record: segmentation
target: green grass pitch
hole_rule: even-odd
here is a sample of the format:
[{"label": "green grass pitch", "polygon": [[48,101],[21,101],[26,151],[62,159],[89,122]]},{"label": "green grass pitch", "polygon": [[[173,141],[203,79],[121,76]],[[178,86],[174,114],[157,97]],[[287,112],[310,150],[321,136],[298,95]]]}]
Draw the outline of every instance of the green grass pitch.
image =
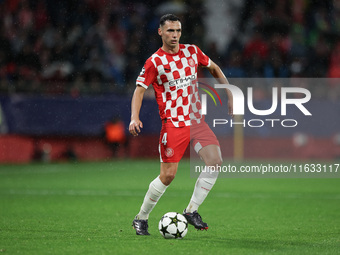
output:
[{"label": "green grass pitch", "polygon": [[149,224],[150,236],[137,236],[131,226],[132,220],[139,209],[149,184],[159,173],[159,162],[150,160],[124,160],[120,161],[13,165],[0,165],[0,254],[198,254],[340,254],[340,179],[252,179],[248,178],[234,179],[220,178],[199,211],[203,218],[209,225],[209,231],[196,231],[191,225],[186,237],[181,240],[165,240],[158,232],[158,221],[164,213],[171,211],[181,212],[188,204],[196,180],[190,177],[188,160],[181,162],[176,178],[150,215]]}]

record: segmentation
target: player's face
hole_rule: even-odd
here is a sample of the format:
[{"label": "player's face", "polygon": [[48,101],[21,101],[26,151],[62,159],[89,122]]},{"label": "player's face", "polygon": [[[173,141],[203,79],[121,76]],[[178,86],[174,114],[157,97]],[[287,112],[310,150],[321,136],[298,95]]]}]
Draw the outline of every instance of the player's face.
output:
[{"label": "player's face", "polygon": [[178,21],[166,21],[164,25],[159,28],[158,32],[162,39],[164,45],[170,48],[176,48],[179,44],[179,40],[181,36],[181,23]]}]

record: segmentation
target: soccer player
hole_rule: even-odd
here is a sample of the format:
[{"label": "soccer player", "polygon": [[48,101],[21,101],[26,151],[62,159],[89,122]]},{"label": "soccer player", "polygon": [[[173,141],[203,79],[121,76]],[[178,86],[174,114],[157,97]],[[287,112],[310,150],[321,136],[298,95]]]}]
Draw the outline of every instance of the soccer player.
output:
[{"label": "soccer player", "polygon": [[[202,117],[201,112],[201,106],[197,86],[197,66],[205,66],[220,84],[228,84],[227,80],[219,67],[195,45],[179,43],[182,31],[180,19],[172,14],[167,14],[161,17],[158,32],[162,40],[162,47],[157,51],[146,61],[142,70],[136,81],[137,86],[134,92],[131,104],[131,121],[129,127],[129,131],[133,136],[137,136],[143,127],[139,115],[145,90],[152,84],[154,89],[162,122],[162,126],[159,143],[160,161],[160,174],[150,184],[139,212],[133,221],[133,225],[137,235],[148,235],[148,218],[150,213],[175,176],[178,168],[178,164],[190,142],[197,153],[204,161],[206,166],[214,166],[221,165],[222,159],[219,143],[216,137]],[[197,210],[203,202],[216,181],[219,172],[202,172],[197,180],[191,200],[183,213],[189,223],[199,230],[208,229],[208,225],[202,219]],[[232,97],[230,92],[226,89],[228,96],[228,112],[232,116]]]}]

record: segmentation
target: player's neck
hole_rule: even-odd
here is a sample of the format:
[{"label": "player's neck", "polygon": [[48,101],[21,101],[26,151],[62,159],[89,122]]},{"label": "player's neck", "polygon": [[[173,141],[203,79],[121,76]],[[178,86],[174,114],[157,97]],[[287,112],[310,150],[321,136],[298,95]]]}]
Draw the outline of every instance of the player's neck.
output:
[{"label": "player's neck", "polygon": [[161,47],[164,52],[171,54],[175,54],[179,52],[179,44],[175,47],[170,47],[165,44],[164,43],[162,47]]}]

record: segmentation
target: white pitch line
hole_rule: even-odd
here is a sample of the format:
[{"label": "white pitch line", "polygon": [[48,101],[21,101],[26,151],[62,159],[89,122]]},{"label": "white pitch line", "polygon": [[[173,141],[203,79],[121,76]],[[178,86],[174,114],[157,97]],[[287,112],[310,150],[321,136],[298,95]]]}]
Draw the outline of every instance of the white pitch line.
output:
[{"label": "white pitch line", "polygon": [[[125,197],[145,197],[145,192],[123,190],[121,191],[99,190],[51,190],[43,189],[45,190],[33,189],[10,189],[6,190],[0,190],[0,195],[20,195],[43,196],[102,196]],[[212,197],[225,198],[240,198],[263,199],[271,199],[275,198],[288,199],[317,199],[340,200],[340,195],[338,194],[331,195],[331,194],[324,195],[314,194],[286,193],[263,193],[257,192],[255,193],[251,192],[247,193],[239,192],[212,192],[208,195]],[[192,192],[176,192],[170,191],[164,194],[170,197],[190,197]]]}]

